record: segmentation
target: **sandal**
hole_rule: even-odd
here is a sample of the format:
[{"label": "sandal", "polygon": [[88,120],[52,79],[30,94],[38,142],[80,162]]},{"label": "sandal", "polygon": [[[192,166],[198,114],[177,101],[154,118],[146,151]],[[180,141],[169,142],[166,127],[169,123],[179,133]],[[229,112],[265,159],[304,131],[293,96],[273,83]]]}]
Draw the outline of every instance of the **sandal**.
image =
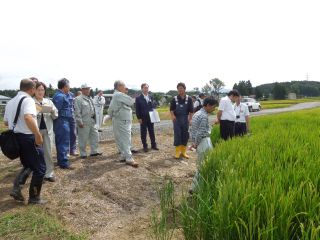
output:
[{"label": "sandal", "polygon": [[135,168],[138,168],[138,163],[137,163],[134,161],[129,161],[131,162],[126,162],[126,164],[131,166]]}]

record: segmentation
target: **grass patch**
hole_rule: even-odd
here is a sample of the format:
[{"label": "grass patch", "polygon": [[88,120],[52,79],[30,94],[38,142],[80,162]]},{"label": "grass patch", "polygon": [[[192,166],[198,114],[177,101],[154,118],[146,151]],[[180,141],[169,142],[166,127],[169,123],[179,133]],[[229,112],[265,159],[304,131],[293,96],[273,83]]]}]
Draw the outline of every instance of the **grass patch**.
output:
[{"label": "grass patch", "polygon": [[0,239],[7,239],[40,240],[44,239],[51,240],[83,240],[87,239],[87,236],[83,234],[77,234],[73,233],[67,229],[59,221],[56,217],[51,215],[42,208],[37,206],[28,206],[17,211],[13,213],[6,213],[0,217]]}]

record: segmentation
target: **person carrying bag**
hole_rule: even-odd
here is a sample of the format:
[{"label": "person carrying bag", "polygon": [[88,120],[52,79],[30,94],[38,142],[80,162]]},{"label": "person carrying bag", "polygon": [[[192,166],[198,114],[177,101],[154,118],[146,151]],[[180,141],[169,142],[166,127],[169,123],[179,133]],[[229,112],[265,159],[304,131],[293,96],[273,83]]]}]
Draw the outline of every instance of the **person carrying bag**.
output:
[{"label": "person carrying bag", "polygon": [[14,120],[13,124],[13,128],[5,131],[1,133],[0,142],[1,149],[4,155],[10,159],[13,160],[19,157],[20,155],[19,151],[20,151],[18,142],[16,138],[16,136],[14,132],[14,129],[17,123],[18,118],[20,113],[21,107],[23,100],[27,97],[22,97],[20,101],[19,102]]}]

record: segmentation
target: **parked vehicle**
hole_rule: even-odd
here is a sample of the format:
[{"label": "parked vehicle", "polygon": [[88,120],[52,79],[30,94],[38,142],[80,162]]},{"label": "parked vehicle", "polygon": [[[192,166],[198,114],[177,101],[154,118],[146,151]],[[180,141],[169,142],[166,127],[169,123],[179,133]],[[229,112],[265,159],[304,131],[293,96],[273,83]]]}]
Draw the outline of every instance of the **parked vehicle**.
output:
[{"label": "parked vehicle", "polygon": [[256,99],[250,98],[242,98],[241,102],[245,103],[248,107],[250,112],[256,111],[260,111],[261,110],[261,106],[260,103],[255,100]]}]

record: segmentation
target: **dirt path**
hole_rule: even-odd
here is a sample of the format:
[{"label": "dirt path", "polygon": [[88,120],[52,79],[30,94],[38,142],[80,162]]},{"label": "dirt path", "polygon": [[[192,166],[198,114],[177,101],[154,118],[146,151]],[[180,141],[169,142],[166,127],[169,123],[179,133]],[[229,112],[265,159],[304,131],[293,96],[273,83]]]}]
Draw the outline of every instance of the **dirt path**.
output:
[{"label": "dirt path", "polygon": [[[61,170],[56,167],[57,183],[45,183],[42,196],[50,201],[45,207],[51,212],[58,215],[64,223],[75,231],[90,231],[90,239],[114,239],[118,240],[135,239],[150,239],[150,218],[152,209],[160,202],[157,191],[166,178],[172,178],[179,192],[183,188],[187,189],[191,181],[195,168],[195,153],[190,153],[191,159],[186,161],[173,159],[172,132],[163,132],[157,135],[160,151],[151,151],[145,154],[142,150],[134,156],[141,166],[137,169],[127,166],[119,162],[119,156],[116,152],[115,142],[111,141],[99,144],[104,153],[102,157],[89,158],[84,160],[77,158],[71,160],[75,170],[71,171]],[[13,179],[20,167],[18,161],[9,161],[1,155],[0,162],[0,178],[2,174],[0,186],[0,212],[7,212],[24,206],[12,200],[9,195]],[[136,134],[132,139],[136,147],[140,146],[140,140]],[[27,197],[28,189],[28,182],[23,192]]]}]

